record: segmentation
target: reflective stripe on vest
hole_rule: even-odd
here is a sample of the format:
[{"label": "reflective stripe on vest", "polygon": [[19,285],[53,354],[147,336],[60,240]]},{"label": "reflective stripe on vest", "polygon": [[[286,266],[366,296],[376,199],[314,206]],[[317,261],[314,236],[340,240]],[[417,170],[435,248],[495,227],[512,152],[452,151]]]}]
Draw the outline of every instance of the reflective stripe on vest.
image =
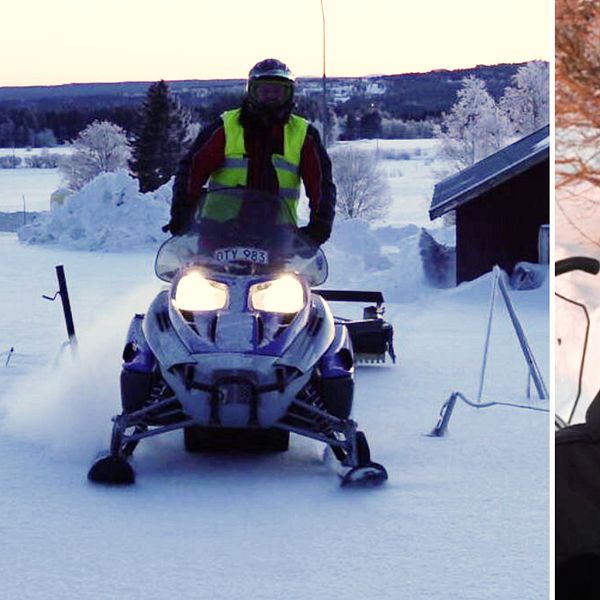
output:
[{"label": "reflective stripe on vest", "polygon": [[[299,172],[301,153],[309,123],[304,119],[295,115],[291,115],[284,127],[284,154],[272,154],[272,162],[276,172],[279,186],[279,196],[289,210],[281,212],[291,216],[280,221],[285,222],[291,220],[297,224],[297,210],[301,182]],[[241,108],[224,112],[221,116],[224,124],[225,138],[225,159],[220,168],[211,175],[208,185],[209,192],[224,188],[243,187],[247,185],[248,162],[244,140],[244,130],[239,121]],[[219,197],[208,197],[202,212],[203,216],[221,221],[234,217],[236,213],[232,213],[231,207],[225,208],[219,201]]]}]

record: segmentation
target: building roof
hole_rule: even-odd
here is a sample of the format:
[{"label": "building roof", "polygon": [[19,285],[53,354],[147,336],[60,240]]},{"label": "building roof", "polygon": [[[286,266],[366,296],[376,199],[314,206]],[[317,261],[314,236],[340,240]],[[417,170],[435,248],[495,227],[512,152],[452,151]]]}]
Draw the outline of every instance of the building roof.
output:
[{"label": "building roof", "polygon": [[435,185],[434,191],[429,213],[432,220],[480,196],[484,193],[549,158],[549,125],[542,128],[444,180]]}]

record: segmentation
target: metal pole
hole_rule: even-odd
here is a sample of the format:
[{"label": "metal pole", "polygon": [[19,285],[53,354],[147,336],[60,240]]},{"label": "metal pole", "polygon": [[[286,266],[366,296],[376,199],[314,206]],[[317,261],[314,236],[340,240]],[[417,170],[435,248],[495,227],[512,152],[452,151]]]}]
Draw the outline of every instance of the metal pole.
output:
[{"label": "metal pole", "polygon": [[56,272],[59,285],[59,293],[61,297],[67,332],[68,334],[69,340],[74,348],[77,344],[73,319],[66,281],[63,264],[56,266]]},{"label": "metal pole", "polygon": [[323,65],[322,88],[323,119],[323,143],[326,148],[328,145],[328,112],[327,101],[326,78],[326,31],[325,16],[323,0],[320,0],[322,16],[322,51]]},{"label": "metal pole", "polygon": [[14,347],[11,347],[7,354],[6,362],[5,363],[5,367],[8,367],[9,363],[14,352]]},{"label": "metal pole", "polygon": [[[549,395],[533,353],[526,338],[525,333],[519,321],[507,291],[503,278],[499,275],[498,280],[500,290],[519,341],[522,350],[537,391],[539,399],[548,399]],[[498,269],[498,267],[493,268]]]},{"label": "metal pole", "polygon": [[488,321],[482,364],[480,375],[480,380],[477,398],[477,402],[481,402],[483,391],[486,366],[490,340],[493,315],[497,290],[499,271],[493,270],[493,279]]},{"label": "metal pole", "polygon": [[451,395],[443,407],[437,423],[433,431],[428,435],[435,437],[444,437],[447,431],[449,421],[451,417],[459,394],[455,392],[451,394]]}]

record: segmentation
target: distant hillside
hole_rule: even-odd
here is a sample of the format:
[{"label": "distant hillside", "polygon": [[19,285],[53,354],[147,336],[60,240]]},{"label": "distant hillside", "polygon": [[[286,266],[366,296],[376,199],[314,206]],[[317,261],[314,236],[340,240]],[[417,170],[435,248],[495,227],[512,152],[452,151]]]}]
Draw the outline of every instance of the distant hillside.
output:
[{"label": "distant hillside", "polygon": [[[11,106],[33,103],[63,103],[67,102],[87,104],[108,101],[111,105],[139,103],[139,98],[143,98],[151,82],[117,82],[115,83],[74,83],[51,86],[0,87],[0,105]],[[187,95],[201,90],[230,89],[241,88],[244,84],[244,80],[183,80],[168,82],[173,92],[178,95]]]},{"label": "distant hillside", "polygon": [[[92,120],[109,120],[132,132],[139,121],[138,110],[151,82],[122,82],[112,83],[67,84],[56,86],[0,87],[0,147],[46,146],[72,139]],[[523,63],[516,64],[482,65],[468,69],[362,77],[327,78],[328,104],[340,119],[359,118],[374,109],[387,118],[407,121],[439,121],[443,112],[447,112],[454,103],[463,78],[473,75],[484,80],[492,96],[498,99],[512,82],[512,78]],[[172,92],[182,104],[190,109],[195,120],[204,123],[213,119],[223,110],[238,104],[244,92],[245,80],[189,80],[168,82]],[[299,78],[297,84],[298,112],[310,119],[318,118],[321,108],[322,80],[318,78]]]},{"label": "distant hillside", "polygon": [[386,91],[383,109],[395,112],[398,118],[411,119],[422,119],[428,117],[440,117],[442,112],[447,112],[456,101],[457,92],[461,87],[463,78],[471,76],[484,80],[488,90],[494,99],[498,100],[503,94],[506,87],[513,84],[512,78],[524,63],[518,64],[503,64],[492,66],[478,66],[470,69],[454,70],[439,70],[423,73],[396,75],[384,78],[390,84]]},{"label": "distant hillside", "polygon": [[[499,97],[515,72],[523,63],[475,67],[459,70],[437,70],[425,73],[415,73],[362,77],[328,78],[328,86],[335,87],[342,84],[359,86],[369,81],[382,81],[390,86],[391,95],[411,95],[413,103],[422,101],[431,95],[448,99],[455,93],[464,77],[472,75],[484,79],[492,96]],[[85,105],[107,102],[111,105],[138,103],[145,94],[150,82],[118,82],[114,83],[75,83],[51,86],[0,87],[0,105],[9,106],[43,103],[81,103]],[[205,97],[213,93],[238,93],[243,90],[246,81],[238,79],[228,80],[181,80],[168,82],[173,93],[188,101]],[[322,84],[321,78],[298,78],[298,88],[317,85],[320,91]],[[449,93],[449,87],[453,93]]]}]

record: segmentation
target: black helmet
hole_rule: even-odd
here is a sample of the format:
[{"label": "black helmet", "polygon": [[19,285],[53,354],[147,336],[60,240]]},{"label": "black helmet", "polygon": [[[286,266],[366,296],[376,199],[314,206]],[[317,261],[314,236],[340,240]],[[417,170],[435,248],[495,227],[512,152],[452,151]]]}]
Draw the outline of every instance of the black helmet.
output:
[{"label": "black helmet", "polygon": [[275,109],[291,107],[294,94],[294,85],[295,79],[290,69],[282,62],[276,59],[271,58],[260,61],[248,73],[247,92],[250,103],[254,110],[264,110],[271,111]]},{"label": "black helmet", "polygon": [[290,69],[282,62],[276,59],[268,58],[257,63],[250,71],[248,75],[248,84],[255,79],[264,78],[269,78],[286,80],[294,84],[295,78]]}]

